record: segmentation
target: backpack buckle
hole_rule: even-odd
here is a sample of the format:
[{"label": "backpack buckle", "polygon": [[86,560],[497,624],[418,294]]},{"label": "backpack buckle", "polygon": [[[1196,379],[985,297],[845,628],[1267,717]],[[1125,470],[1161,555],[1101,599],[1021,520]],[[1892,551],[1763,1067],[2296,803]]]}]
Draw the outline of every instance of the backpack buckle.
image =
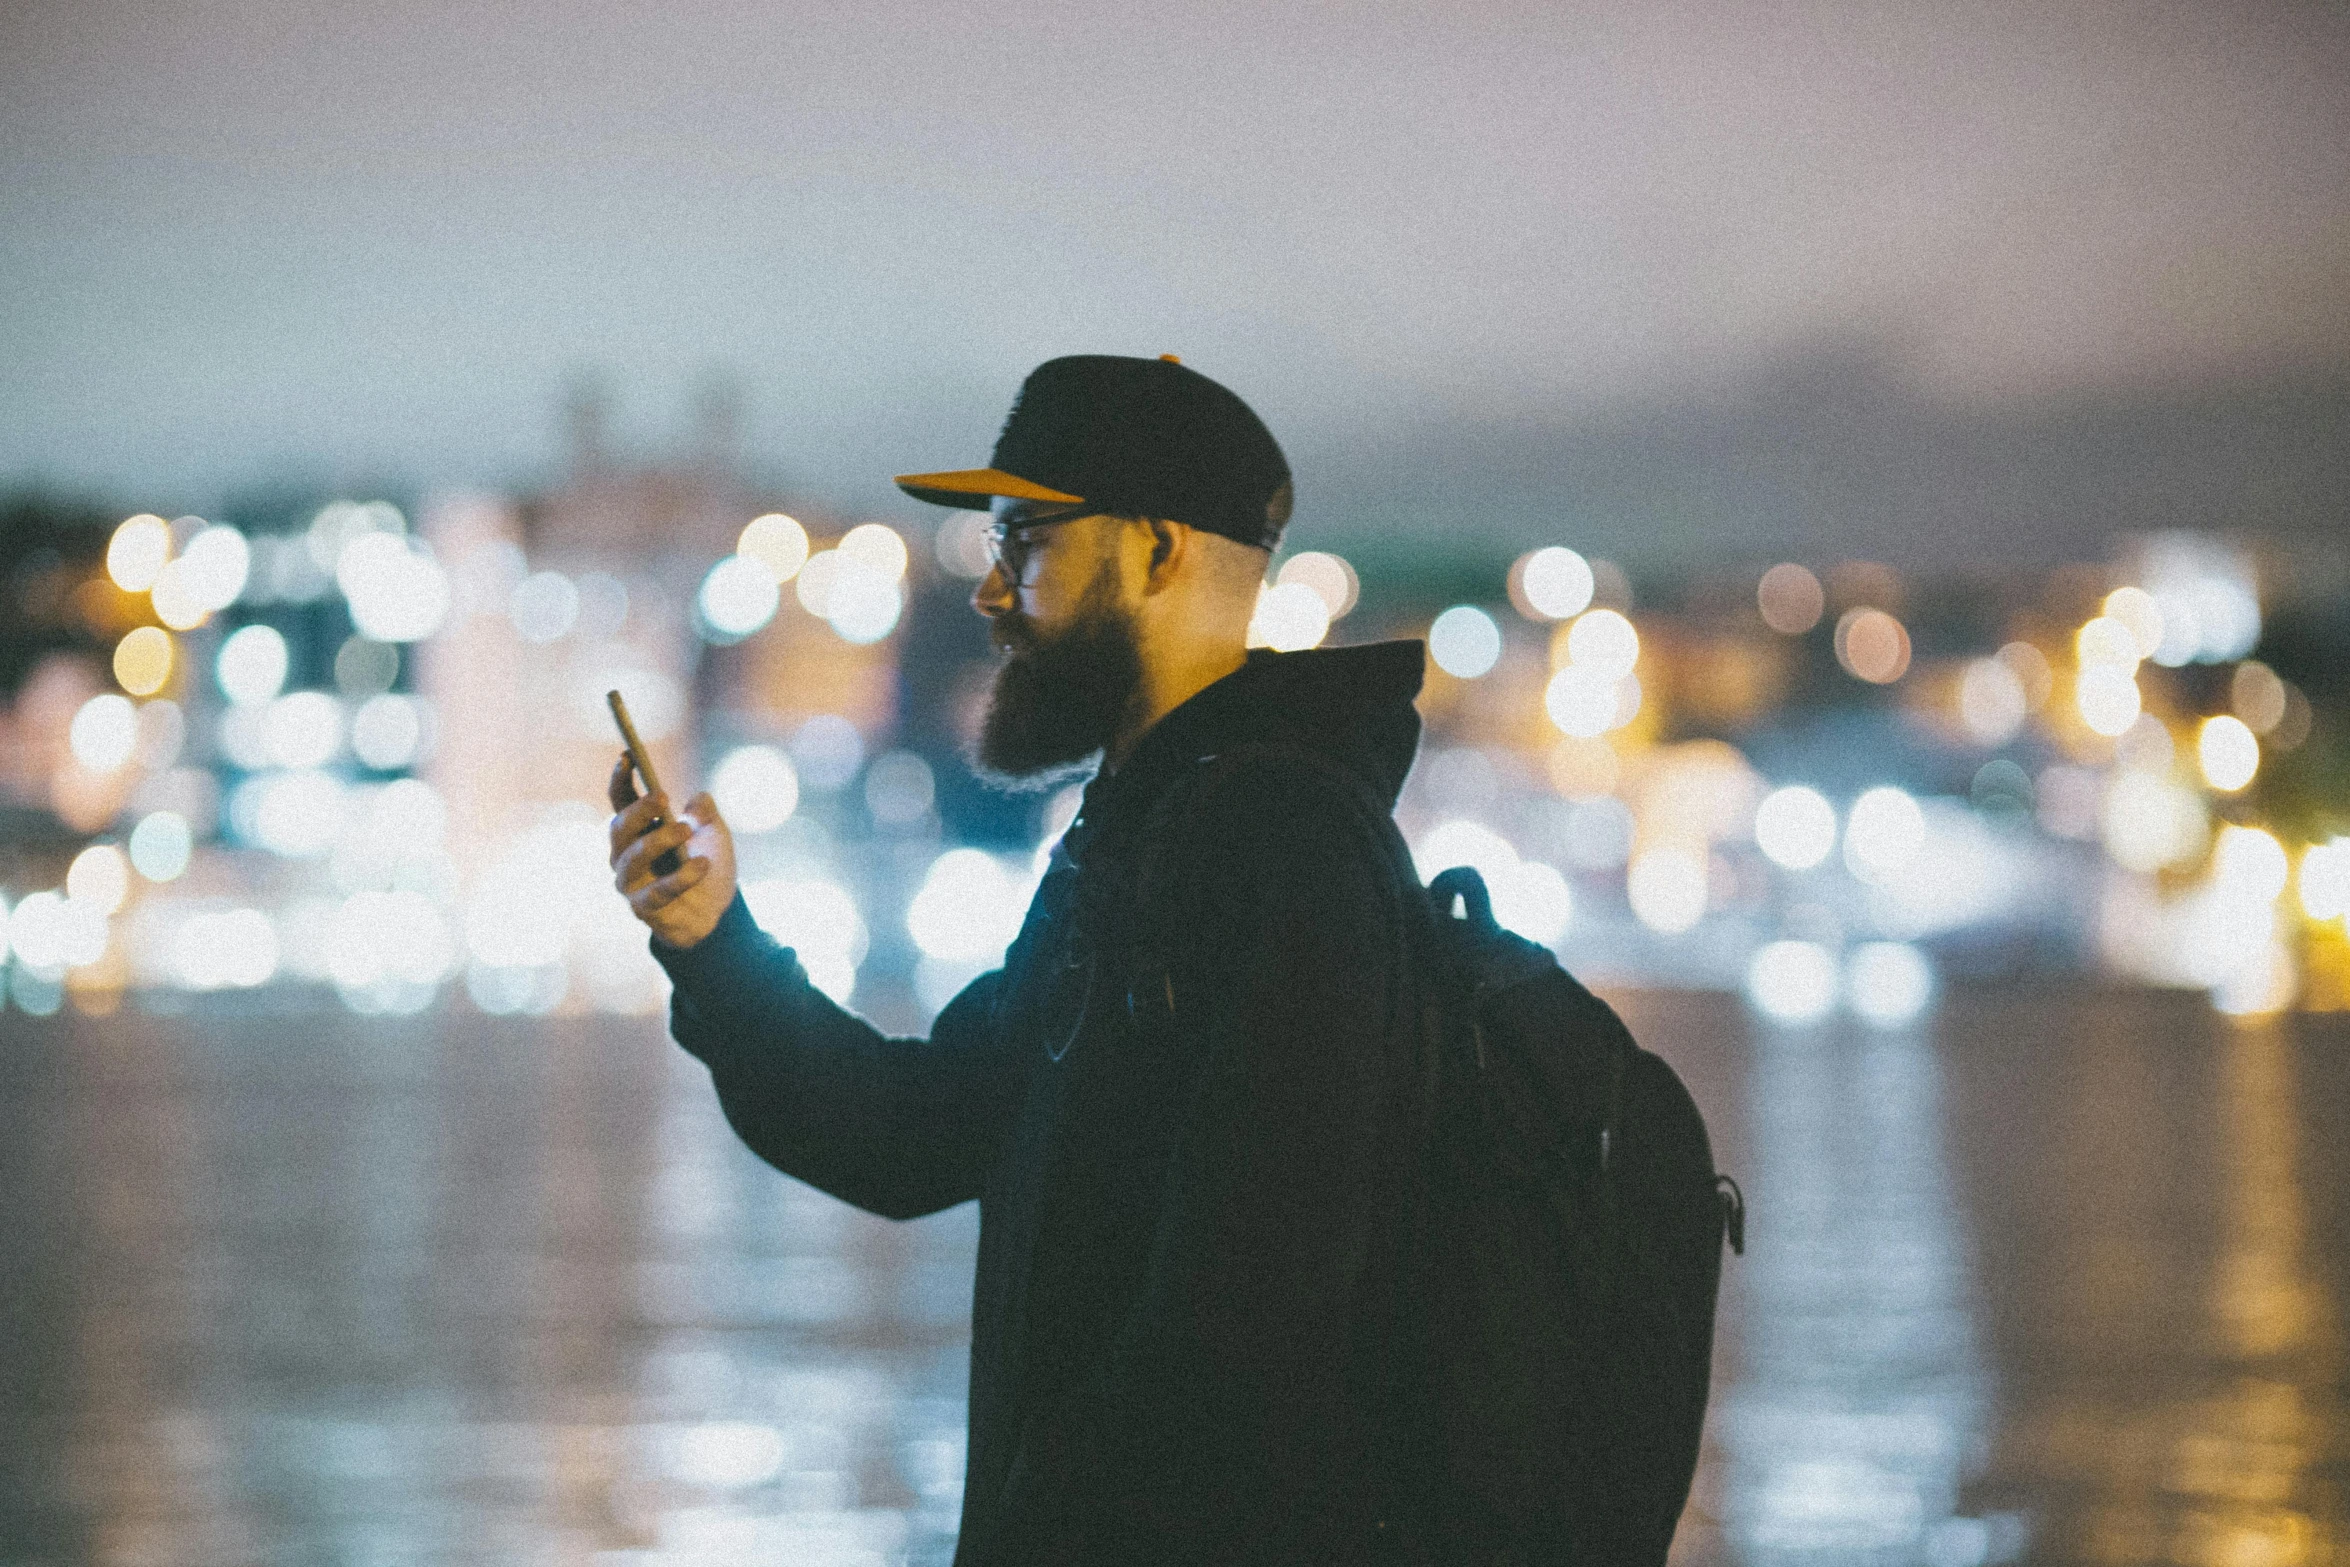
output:
[{"label": "backpack buckle", "polygon": [[1725,1235],[1734,1254],[1743,1257],[1745,1242],[1745,1210],[1741,1188],[1731,1176],[1717,1175],[1715,1185],[1722,1212]]}]

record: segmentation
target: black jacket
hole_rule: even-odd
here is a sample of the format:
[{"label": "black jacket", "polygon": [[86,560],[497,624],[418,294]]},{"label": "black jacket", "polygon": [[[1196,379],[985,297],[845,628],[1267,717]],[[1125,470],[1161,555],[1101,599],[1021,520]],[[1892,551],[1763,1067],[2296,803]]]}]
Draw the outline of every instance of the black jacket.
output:
[{"label": "black jacket", "polygon": [[1421,645],[1409,642],[1288,654],[1260,653],[1156,724],[1119,769],[1095,780],[1002,968],[975,981],[941,1012],[928,1039],[889,1039],[812,988],[794,957],[760,932],[739,897],[710,937],[686,951],[653,946],[675,982],[672,1025],[677,1041],[708,1064],[730,1125],[778,1168],[874,1213],[911,1218],[977,1198],[982,1230],[973,1305],[969,1456],[958,1567],[1370,1560],[1388,1507],[1384,1255],[1395,1239],[1394,1137],[1410,1082],[1402,895],[1361,791],[1330,775],[1334,764],[1390,809],[1417,747]]}]

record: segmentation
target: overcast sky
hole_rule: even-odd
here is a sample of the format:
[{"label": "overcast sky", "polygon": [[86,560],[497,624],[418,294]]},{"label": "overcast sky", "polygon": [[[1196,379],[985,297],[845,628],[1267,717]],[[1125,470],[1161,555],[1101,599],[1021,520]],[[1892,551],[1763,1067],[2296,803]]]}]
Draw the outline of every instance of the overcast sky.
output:
[{"label": "overcast sky", "polygon": [[[1257,403],[1297,461],[1302,529],[1380,526],[1400,451],[1425,454],[1462,526],[1537,531],[1551,475],[1571,491],[1581,441],[1647,410],[1747,406],[1826,361],[1952,428],[2028,424],[2043,410],[2344,382],[2350,362],[2350,7],[2228,3],[1383,5],[851,4],[241,0],[15,0],[0,8],[0,482],[40,476],[144,505],[203,505],[226,488],[288,474],[433,484],[529,481],[554,467],[558,389],[581,366],[606,373],[628,437],[654,449],[682,428],[694,378],[715,364],[740,372],[757,459],[835,505],[886,508],[888,472],[980,462],[1020,374],[1061,351],[1176,352]],[[1468,450],[1509,431],[1512,474],[1487,492]]]}]

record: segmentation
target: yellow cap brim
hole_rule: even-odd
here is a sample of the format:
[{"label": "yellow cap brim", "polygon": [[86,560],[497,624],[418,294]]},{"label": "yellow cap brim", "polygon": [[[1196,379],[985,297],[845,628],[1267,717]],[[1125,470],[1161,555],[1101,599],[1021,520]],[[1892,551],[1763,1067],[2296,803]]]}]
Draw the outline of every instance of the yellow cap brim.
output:
[{"label": "yellow cap brim", "polygon": [[909,495],[931,504],[964,509],[987,510],[995,497],[1053,503],[1081,503],[1084,497],[1057,491],[1010,473],[990,468],[986,469],[896,476],[895,483]]}]

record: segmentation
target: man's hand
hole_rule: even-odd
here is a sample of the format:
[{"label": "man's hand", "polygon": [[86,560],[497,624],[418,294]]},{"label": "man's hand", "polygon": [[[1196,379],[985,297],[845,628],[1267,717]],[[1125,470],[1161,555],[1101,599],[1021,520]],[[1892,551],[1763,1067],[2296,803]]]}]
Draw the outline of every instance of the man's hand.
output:
[{"label": "man's hand", "polygon": [[[735,896],[737,876],[732,834],[706,791],[687,803],[682,820],[661,793],[639,797],[629,756],[624,751],[611,774],[608,791],[615,813],[610,825],[610,856],[617,887],[635,914],[661,941],[673,947],[690,947],[709,935]],[[680,849],[686,856],[675,872],[657,877],[653,862],[670,849]]]}]

